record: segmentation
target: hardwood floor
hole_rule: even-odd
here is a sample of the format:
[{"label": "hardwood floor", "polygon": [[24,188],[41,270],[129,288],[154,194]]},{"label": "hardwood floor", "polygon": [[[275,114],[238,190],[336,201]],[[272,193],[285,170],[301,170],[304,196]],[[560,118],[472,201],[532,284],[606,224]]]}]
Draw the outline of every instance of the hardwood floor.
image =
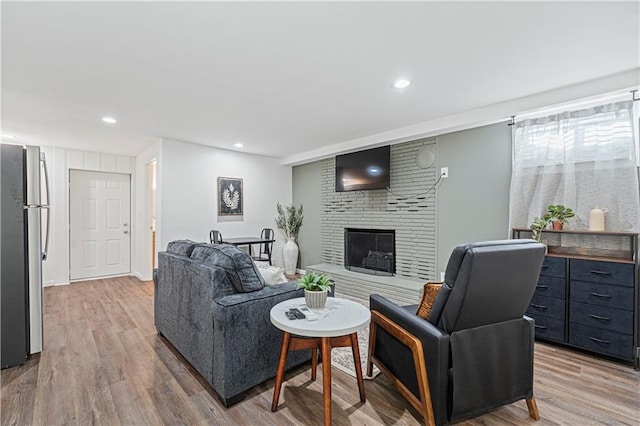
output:
[{"label": "hardwood floor", "polygon": [[[128,277],[78,283],[45,289],[45,351],[22,366],[3,370],[1,374],[1,425],[38,425],[137,424],[313,425],[322,423],[322,378],[311,383],[308,365],[289,372],[285,378],[278,412],[270,412],[274,379],[251,390],[244,401],[226,410],[201,378],[157,333],[153,325],[153,284]],[[529,418],[525,402],[521,401],[465,423],[471,425],[502,424],[569,425],[614,424],[640,425],[640,373],[630,367],[561,348],[537,343],[536,347],[535,392],[542,420],[536,422]],[[332,405],[333,423],[337,425],[413,425],[422,424],[422,419],[382,375],[365,382],[367,402],[360,404],[356,379],[334,368],[332,372]]]}]

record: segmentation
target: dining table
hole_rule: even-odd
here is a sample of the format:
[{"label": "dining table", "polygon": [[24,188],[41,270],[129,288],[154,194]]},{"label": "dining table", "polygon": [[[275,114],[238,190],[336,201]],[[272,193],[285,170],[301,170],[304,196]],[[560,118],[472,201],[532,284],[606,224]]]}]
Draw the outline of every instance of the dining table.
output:
[{"label": "dining table", "polygon": [[[226,244],[237,246],[249,246],[249,251],[250,255],[252,254],[251,247],[257,244],[259,245],[264,244],[272,244],[276,239],[272,239],[257,237],[232,237],[230,238],[223,238],[221,243]],[[271,253],[271,246],[267,252],[269,264],[270,265],[272,264]]]}]

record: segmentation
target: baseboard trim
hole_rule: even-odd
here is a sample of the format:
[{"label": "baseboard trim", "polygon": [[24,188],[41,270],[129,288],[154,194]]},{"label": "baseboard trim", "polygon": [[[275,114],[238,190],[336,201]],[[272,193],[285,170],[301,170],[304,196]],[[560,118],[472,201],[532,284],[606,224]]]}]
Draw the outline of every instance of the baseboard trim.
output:
[{"label": "baseboard trim", "polygon": [[130,273],[124,273],[126,274],[122,274],[103,276],[86,278],[71,280],[70,279],[70,283],[74,283],[81,282],[99,280],[113,278],[129,276],[134,276],[134,274]]},{"label": "baseboard trim", "polygon": [[61,286],[71,284],[68,282],[58,282],[60,283],[53,281],[49,282],[43,283],[43,288],[50,287]]}]

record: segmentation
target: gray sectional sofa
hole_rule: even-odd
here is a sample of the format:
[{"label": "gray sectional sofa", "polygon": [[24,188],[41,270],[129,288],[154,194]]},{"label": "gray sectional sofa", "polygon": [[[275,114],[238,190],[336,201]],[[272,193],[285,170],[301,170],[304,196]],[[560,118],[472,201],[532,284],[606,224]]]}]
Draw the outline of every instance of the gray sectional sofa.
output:
[{"label": "gray sectional sofa", "polygon": [[[211,385],[225,406],[229,406],[243,399],[246,391],[263,382],[275,377],[283,333],[270,323],[270,309],[280,301],[303,296],[302,290],[295,290],[295,281],[272,287],[265,287],[263,278],[248,254],[230,245],[214,245],[182,240],[169,243],[167,251],[158,253],[158,267],[154,274],[154,318],[157,331],[167,339]],[[310,351],[296,351],[288,354],[287,369],[310,360]]]}]

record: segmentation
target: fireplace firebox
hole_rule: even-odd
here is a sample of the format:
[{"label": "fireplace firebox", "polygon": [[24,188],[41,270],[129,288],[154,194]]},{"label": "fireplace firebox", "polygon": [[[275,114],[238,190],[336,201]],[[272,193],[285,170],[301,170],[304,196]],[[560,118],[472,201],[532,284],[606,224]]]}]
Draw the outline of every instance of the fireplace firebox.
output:
[{"label": "fireplace firebox", "polygon": [[377,275],[391,276],[395,274],[395,230],[345,228],[344,241],[344,260],[346,268],[353,271]]}]

